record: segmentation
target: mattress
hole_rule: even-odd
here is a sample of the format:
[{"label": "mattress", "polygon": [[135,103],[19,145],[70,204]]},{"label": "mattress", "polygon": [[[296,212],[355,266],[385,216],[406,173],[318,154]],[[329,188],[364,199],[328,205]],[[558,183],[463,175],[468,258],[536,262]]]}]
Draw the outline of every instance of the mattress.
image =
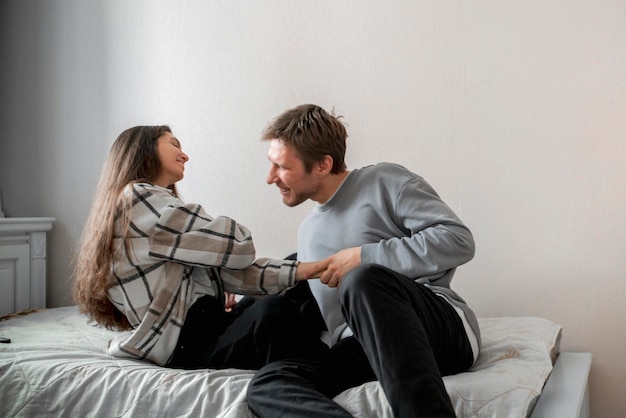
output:
[{"label": "mattress", "polygon": [[[74,306],[42,310],[0,321],[0,336],[12,339],[10,344],[0,344],[0,417],[58,416],[95,417],[185,417],[254,418],[245,401],[246,386],[255,371],[234,369],[218,370],[183,370],[163,368],[147,362],[110,357],[106,353],[106,346],[116,333],[88,324],[87,319]],[[529,416],[551,371],[559,348],[561,326],[546,319],[534,317],[500,317],[496,318],[479,318],[483,342],[482,350],[474,366],[467,372],[443,378],[458,417],[525,417]],[[355,417],[392,418],[392,414],[379,382],[370,382],[340,394],[334,399]]]}]

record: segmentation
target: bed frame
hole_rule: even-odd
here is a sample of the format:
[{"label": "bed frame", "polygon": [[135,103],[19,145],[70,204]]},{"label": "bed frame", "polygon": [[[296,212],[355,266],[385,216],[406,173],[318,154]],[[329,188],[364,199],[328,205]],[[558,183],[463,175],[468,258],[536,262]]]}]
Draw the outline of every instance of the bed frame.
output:
[{"label": "bed frame", "polygon": [[533,418],[590,418],[588,378],[592,359],[591,353],[562,352],[559,356],[530,417]]}]

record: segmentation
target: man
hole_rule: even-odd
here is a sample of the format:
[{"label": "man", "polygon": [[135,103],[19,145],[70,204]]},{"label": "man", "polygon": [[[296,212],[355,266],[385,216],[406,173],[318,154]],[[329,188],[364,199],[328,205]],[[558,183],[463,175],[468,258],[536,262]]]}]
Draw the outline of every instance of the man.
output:
[{"label": "man", "polygon": [[349,413],[332,401],[333,397],[348,388],[377,379],[384,390],[395,417],[451,417],[455,414],[441,377],[467,370],[476,359],[481,342],[475,314],[449,286],[456,267],[472,259],[475,251],[473,238],[469,230],[423,178],[398,165],[385,163],[348,171],[344,161],[347,133],[339,118],[314,105],[301,105],[278,116],[265,130],[262,138],[270,142],[268,154],[271,166],[266,182],[278,186],[284,203],[292,208],[308,199],[318,202],[298,230],[298,259],[302,261],[319,260],[330,256],[328,267],[319,279],[308,281],[326,324],[329,348],[314,357],[281,361],[269,364],[257,373],[249,385],[248,402],[252,410],[260,417],[350,417]]}]

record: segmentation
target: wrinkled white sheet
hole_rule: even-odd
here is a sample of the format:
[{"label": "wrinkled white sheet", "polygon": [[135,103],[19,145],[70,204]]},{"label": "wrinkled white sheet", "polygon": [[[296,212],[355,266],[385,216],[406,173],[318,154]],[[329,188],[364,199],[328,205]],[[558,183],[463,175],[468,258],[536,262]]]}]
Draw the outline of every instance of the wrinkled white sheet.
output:
[{"label": "wrinkled white sheet", "polygon": [[[11,338],[11,344],[0,344],[0,417],[62,416],[83,417],[91,416],[114,417],[187,417],[254,418],[245,401],[245,389],[253,372],[233,369],[188,371],[163,368],[149,363],[110,357],[104,351],[114,333],[90,325],[74,306],[44,310],[0,322],[0,336]],[[529,415],[552,368],[552,362],[559,348],[561,327],[548,320],[532,317],[479,318],[484,348],[471,371],[443,378],[458,417],[525,417]],[[356,417],[371,418],[393,418],[383,392],[376,381],[342,392],[334,399]]]}]

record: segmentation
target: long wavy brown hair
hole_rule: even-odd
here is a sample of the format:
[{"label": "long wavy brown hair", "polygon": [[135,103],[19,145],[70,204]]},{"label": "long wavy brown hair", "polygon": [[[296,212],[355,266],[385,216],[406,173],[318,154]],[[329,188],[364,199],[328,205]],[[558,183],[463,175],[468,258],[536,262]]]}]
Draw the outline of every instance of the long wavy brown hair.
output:
[{"label": "long wavy brown hair", "polygon": [[[117,137],[108,154],[101,173],[95,197],[78,246],[74,256],[74,264],[72,293],[74,301],[80,311],[88,315],[91,320],[109,329],[126,330],[132,328],[125,316],[112,304],[107,295],[108,290],[112,283],[113,243],[116,225],[124,232],[125,241],[128,242],[129,209],[131,202],[123,198],[123,190],[129,184],[141,182],[152,182],[159,174],[161,167],[157,152],[157,139],[166,132],[172,132],[168,126],[137,126],[126,130]],[[177,195],[175,184],[168,187]]]}]

